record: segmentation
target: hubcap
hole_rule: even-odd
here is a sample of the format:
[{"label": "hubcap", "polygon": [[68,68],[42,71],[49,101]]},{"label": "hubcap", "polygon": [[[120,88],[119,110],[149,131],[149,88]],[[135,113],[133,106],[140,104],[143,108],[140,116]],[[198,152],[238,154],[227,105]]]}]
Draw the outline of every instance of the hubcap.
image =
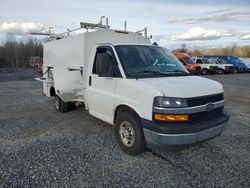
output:
[{"label": "hubcap", "polygon": [[58,100],[60,100],[58,96],[55,96],[55,107],[58,111],[59,109],[60,101]]},{"label": "hubcap", "polygon": [[119,133],[122,143],[127,147],[132,147],[135,142],[135,133],[133,127],[129,122],[125,121],[121,123],[119,129]]}]

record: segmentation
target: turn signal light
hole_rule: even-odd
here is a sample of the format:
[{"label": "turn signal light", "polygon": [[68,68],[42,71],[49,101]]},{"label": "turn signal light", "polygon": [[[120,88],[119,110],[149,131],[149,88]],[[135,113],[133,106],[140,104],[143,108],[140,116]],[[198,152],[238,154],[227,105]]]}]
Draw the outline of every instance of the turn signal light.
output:
[{"label": "turn signal light", "polygon": [[176,115],[160,114],[154,114],[154,118],[155,120],[164,121],[187,121],[189,120],[189,116],[187,115]]}]

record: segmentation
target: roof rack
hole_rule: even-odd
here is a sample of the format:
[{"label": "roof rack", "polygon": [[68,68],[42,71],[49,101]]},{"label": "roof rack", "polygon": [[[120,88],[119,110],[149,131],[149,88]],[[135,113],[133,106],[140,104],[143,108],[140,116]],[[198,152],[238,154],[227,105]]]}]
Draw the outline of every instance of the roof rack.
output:
[{"label": "roof rack", "polygon": [[[80,27],[75,29],[70,30],[70,29],[67,28],[67,31],[62,33],[57,34],[53,33],[51,33],[51,29],[52,27],[49,28],[49,32],[48,33],[44,33],[34,32],[29,34],[36,35],[45,35],[49,36],[49,41],[61,39],[66,37],[70,35],[70,33],[81,29],[86,29],[86,31],[87,33],[89,29],[109,29],[110,27],[108,24],[108,18],[106,18],[106,22],[104,26],[103,21],[103,20],[105,17],[106,16],[101,16],[99,23],[92,23],[84,22],[80,22]],[[145,34],[144,35],[144,37],[147,38],[148,36],[147,32],[147,28],[146,27],[143,29],[135,32],[138,33],[141,35]],[[127,32],[127,23],[125,20],[124,25],[124,30],[119,31],[121,32]],[[152,36],[149,37],[152,38]],[[117,29],[116,31],[118,31]]]}]

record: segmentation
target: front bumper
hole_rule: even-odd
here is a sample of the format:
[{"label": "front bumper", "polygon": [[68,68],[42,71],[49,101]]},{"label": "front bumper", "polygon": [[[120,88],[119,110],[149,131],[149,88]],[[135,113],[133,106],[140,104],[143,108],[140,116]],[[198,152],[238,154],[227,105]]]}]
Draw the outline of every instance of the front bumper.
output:
[{"label": "front bumper", "polygon": [[176,127],[174,124],[163,126],[165,125],[157,125],[158,123],[151,121],[146,120],[142,120],[143,129],[145,138],[147,142],[148,143],[161,146],[168,145],[181,145],[192,144],[200,142],[217,136],[221,134],[227,127],[228,126],[229,116],[223,114],[223,116],[219,118],[205,122],[188,125],[188,123],[184,124],[178,124],[177,122]]}]

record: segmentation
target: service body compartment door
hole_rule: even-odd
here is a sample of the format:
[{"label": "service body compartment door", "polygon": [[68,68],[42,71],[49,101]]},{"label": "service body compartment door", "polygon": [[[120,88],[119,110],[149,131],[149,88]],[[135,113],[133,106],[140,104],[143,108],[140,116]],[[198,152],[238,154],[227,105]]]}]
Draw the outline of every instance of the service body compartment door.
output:
[{"label": "service body compartment door", "polygon": [[54,67],[53,72],[54,81],[55,89],[57,94],[62,100],[66,102],[73,101],[84,101],[83,90],[84,90],[83,85],[83,77],[82,72],[83,72],[81,67],[77,68],[76,67],[72,68],[73,67],[56,66],[58,67]]}]

